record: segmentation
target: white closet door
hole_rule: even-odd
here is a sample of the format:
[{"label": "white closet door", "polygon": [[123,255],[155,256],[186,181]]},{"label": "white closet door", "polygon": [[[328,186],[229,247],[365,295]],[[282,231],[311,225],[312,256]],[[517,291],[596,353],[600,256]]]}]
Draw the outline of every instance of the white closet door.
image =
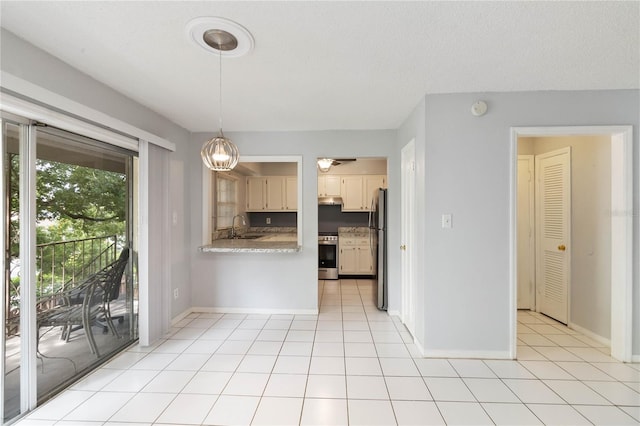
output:
[{"label": "white closet door", "polygon": [[518,168],[517,183],[518,187],[517,200],[517,309],[534,309],[535,305],[534,280],[535,258],[534,254],[535,246],[534,223],[534,171],[534,155],[518,155]]},{"label": "white closet door", "polygon": [[536,156],[536,182],[538,231],[537,270],[536,278],[538,307],[539,311],[565,324],[568,322],[568,301],[570,273],[571,189],[571,175],[570,146],[562,149],[542,154]]}]

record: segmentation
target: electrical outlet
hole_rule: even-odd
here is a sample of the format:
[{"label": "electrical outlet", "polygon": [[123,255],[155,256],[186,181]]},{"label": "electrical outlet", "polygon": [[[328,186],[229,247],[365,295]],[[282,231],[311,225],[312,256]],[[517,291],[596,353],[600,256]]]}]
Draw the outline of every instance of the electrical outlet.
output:
[{"label": "electrical outlet", "polygon": [[179,297],[179,290],[180,289],[176,288],[173,293],[174,293],[174,299],[178,299]]},{"label": "electrical outlet", "polygon": [[268,217],[266,219],[266,224],[271,224],[271,219],[272,218]]}]

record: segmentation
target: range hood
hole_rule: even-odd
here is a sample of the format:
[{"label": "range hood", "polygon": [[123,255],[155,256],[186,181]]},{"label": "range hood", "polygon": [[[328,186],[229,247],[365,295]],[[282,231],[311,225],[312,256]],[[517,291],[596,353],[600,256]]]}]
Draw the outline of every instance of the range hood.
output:
[{"label": "range hood", "polygon": [[319,197],[318,200],[318,204],[321,205],[342,205],[343,201],[341,197]]}]

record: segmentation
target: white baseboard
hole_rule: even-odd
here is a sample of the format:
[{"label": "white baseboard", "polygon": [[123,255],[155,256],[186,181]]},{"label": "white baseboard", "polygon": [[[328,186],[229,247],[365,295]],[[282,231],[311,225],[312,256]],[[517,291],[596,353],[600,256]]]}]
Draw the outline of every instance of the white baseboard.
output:
[{"label": "white baseboard", "polygon": [[177,323],[181,321],[194,311],[191,309],[193,308],[188,308],[188,309],[179,314],[171,320],[171,326],[175,326]]},{"label": "white baseboard", "polygon": [[640,355],[632,355],[632,362],[635,363],[640,363]]},{"label": "white baseboard", "polygon": [[568,326],[569,328],[578,332],[589,338],[610,348],[611,344],[610,340],[602,336],[598,335],[591,331],[573,323],[569,323]]},{"label": "white baseboard", "polygon": [[274,309],[252,308],[242,308],[220,307],[192,307],[189,313],[229,313],[252,314],[263,314],[276,315],[280,314],[297,315],[318,315],[318,309]]},{"label": "white baseboard", "polygon": [[416,348],[422,357],[426,357],[425,352],[425,350],[421,343],[414,337],[414,344]]},{"label": "white baseboard", "polygon": [[440,350],[431,350],[420,348],[422,353],[425,358],[453,358],[476,359],[505,359],[509,360],[512,359],[508,351],[477,351],[469,350],[471,351]]},{"label": "white baseboard", "polygon": [[400,312],[396,310],[389,310],[387,311],[388,315],[392,316],[396,316],[400,318]]}]

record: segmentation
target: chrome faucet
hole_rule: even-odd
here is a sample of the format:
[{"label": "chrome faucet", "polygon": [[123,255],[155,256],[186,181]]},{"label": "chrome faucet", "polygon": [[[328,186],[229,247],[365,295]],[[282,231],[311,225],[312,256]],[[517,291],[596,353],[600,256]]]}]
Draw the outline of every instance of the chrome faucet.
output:
[{"label": "chrome faucet", "polygon": [[236,232],[235,224],[235,220],[238,216],[239,217],[242,219],[242,225],[245,226],[246,226],[246,221],[245,217],[241,214],[238,214],[234,216],[232,220],[231,237],[233,239],[237,237]]}]

